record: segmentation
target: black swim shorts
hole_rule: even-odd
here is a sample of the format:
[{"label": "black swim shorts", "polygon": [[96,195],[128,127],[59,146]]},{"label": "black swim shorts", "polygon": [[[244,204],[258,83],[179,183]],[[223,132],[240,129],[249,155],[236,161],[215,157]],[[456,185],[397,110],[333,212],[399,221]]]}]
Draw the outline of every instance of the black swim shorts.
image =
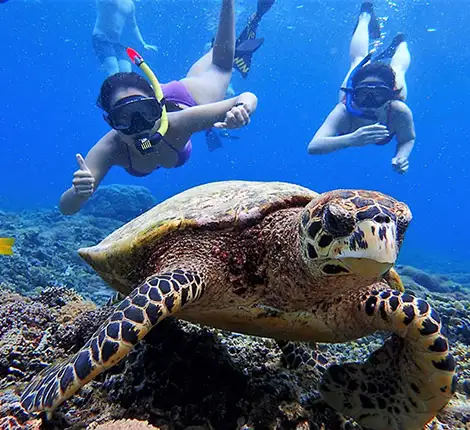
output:
[{"label": "black swim shorts", "polygon": [[114,43],[110,42],[100,35],[93,35],[92,40],[93,48],[97,57],[98,57],[101,63],[104,59],[108,57],[115,57],[119,60],[129,60],[126,52],[126,48],[122,44],[118,43]]}]

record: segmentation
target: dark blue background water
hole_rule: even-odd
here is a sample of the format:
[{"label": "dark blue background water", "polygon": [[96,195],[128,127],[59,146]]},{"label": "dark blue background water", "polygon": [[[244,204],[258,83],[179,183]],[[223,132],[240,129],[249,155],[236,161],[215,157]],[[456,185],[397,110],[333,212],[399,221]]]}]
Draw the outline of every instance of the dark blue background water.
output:
[{"label": "dark blue background water", "polygon": [[[470,212],[469,191],[469,132],[468,109],[470,44],[466,43],[470,10],[463,1],[397,1],[396,8],[383,0],[374,2],[379,16],[388,16],[386,44],[400,30],[407,34],[413,62],[407,76],[409,91],[408,103],[413,111],[418,135],[409,172],[402,176],[393,172],[390,165],[395,146],[358,148],[322,156],[308,156],[305,148],[316,130],[337,101],[339,86],[349,66],[348,47],[360,2],[349,0],[279,0],[261,23],[258,35],[266,38],[265,44],[256,55],[249,79],[243,80],[235,73],[234,84],[236,91],[252,90],[259,96],[259,108],[249,128],[235,132],[242,139],[226,142],[224,149],[211,153],[207,151],[202,134],[194,136],[193,157],[183,168],[158,171],[146,178],[133,178],[118,168],[113,169],[103,183],[144,184],[161,200],[191,186],[210,181],[234,179],[291,181],[310,187],[320,192],[339,187],[377,189],[405,201],[412,207],[414,218],[401,259],[420,267],[439,266],[436,270],[463,270],[470,260],[468,217]],[[76,166],[75,152],[84,154],[108,129],[94,103],[103,77],[91,47],[91,33],[95,18],[95,1],[66,0],[31,2],[11,0],[0,6],[0,20],[2,57],[0,61],[1,112],[0,155],[0,208],[10,210],[56,206],[62,192],[69,187]],[[137,20],[146,41],[160,46],[158,52],[144,55],[162,82],[183,77],[190,66],[203,52],[205,43],[211,39],[220,3],[213,0],[148,0],[137,3]],[[239,31],[256,5],[255,0],[239,1]],[[129,43],[142,50],[133,40],[127,39]]]}]

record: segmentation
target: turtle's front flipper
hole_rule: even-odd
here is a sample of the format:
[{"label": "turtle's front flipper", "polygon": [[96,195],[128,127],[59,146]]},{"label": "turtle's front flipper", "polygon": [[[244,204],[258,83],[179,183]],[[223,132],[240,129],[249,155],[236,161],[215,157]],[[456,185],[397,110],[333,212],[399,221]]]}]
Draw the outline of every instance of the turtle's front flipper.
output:
[{"label": "turtle's front flipper", "polygon": [[[352,363],[328,367],[320,387],[320,391],[325,401],[331,406],[344,414],[355,418],[362,426],[373,429],[394,429],[421,430],[448,402],[454,393],[455,385],[455,361],[449,350],[448,342],[438,314],[424,301],[405,293],[385,288],[381,291],[375,290],[362,294],[350,303],[349,309],[344,309],[351,317],[347,321],[358,321],[365,331],[376,330],[387,330],[395,333],[381,348],[373,353],[364,364]],[[378,284],[379,290],[383,288],[385,284]]]},{"label": "turtle's front flipper", "polygon": [[80,388],[101,373],[114,365],[127,355],[132,348],[157,324],[165,318],[180,311],[184,306],[195,301],[200,298],[204,291],[205,286],[203,278],[199,273],[176,270],[169,273],[157,274],[148,278],[121,302],[109,319],[100,328],[78,353],[64,362],[47,368],[36,377],[27,387],[21,398],[22,403],[27,411],[46,411],[49,417],[56,407],[72,395]]}]

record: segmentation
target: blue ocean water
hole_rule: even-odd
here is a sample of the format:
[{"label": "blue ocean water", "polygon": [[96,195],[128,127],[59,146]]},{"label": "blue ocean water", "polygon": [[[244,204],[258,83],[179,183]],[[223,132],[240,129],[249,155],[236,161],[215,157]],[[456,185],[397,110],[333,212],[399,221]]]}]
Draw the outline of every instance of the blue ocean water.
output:
[{"label": "blue ocean water", "polygon": [[[202,133],[194,137],[193,154],[189,163],[178,169],[160,170],[145,178],[135,178],[118,168],[112,170],[103,183],[139,184],[148,187],[160,200],[194,185],[212,181],[232,179],[291,181],[321,192],[336,188],[360,188],[380,190],[408,203],[414,214],[414,221],[409,229],[401,258],[406,263],[443,272],[464,271],[470,260],[470,232],[466,225],[470,207],[469,190],[469,129],[467,115],[470,49],[466,42],[470,11],[463,0],[433,1],[374,1],[378,15],[385,18],[386,44],[400,30],[407,35],[413,62],[407,75],[409,93],[407,102],[413,111],[417,132],[416,145],[411,157],[409,173],[401,176],[392,171],[390,161],[394,153],[394,144],[383,147],[371,146],[320,156],[308,156],[306,149],[309,141],[337,100],[339,87],[349,66],[348,47],[360,3],[352,0],[278,0],[272,10],[263,18],[258,34],[266,39],[264,46],[256,53],[249,77],[245,81],[235,73],[233,83],[236,91],[253,91],[259,96],[259,107],[249,127],[233,132],[241,139],[224,142],[224,148],[213,153],[207,150]],[[0,18],[2,57],[0,61],[1,112],[0,155],[0,209],[17,210],[56,206],[63,191],[70,186],[72,175],[77,168],[75,158],[77,152],[84,154],[109,129],[95,103],[104,76],[92,51],[91,34],[95,18],[95,2],[91,0],[12,0],[0,5]],[[204,53],[204,45],[213,37],[220,3],[214,0],[143,0],[136,3],[138,23],[146,41],[159,47],[159,53],[145,53],[145,57],[162,82],[183,77],[192,63]],[[239,31],[256,5],[256,0],[237,1]],[[137,43],[129,38],[125,42],[140,49]]]}]

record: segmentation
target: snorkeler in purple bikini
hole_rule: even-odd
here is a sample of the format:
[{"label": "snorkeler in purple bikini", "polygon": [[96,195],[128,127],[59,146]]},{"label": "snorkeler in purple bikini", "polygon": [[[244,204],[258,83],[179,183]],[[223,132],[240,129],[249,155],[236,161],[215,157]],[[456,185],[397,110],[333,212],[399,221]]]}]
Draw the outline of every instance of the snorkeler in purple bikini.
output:
[{"label": "snorkeler in purple bikini", "polygon": [[232,70],[235,53],[235,23],[234,0],[222,0],[218,29],[212,49],[195,63],[183,79],[160,85],[143,60],[136,53],[133,60],[144,72],[151,81],[152,85],[138,73],[118,73],[108,77],[103,83],[98,100],[98,106],[104,110],[104,118],[112,129],[93,146],[84,159],[80,154],[76,155],[79,168],[74,174],[72,186],[62,194],[59,205],[61,212],[67,215],[76,213],[95,191],[112,166],[121,166],[131,175],[144,176],[162,167],[171,168],[180,166],[188,160],[191,152],[190,138],[192,134],[212,127],[230,129],[246,126],[257,106],[257,97],[249,92],[224,100],[225,93],[232,77]]}]

